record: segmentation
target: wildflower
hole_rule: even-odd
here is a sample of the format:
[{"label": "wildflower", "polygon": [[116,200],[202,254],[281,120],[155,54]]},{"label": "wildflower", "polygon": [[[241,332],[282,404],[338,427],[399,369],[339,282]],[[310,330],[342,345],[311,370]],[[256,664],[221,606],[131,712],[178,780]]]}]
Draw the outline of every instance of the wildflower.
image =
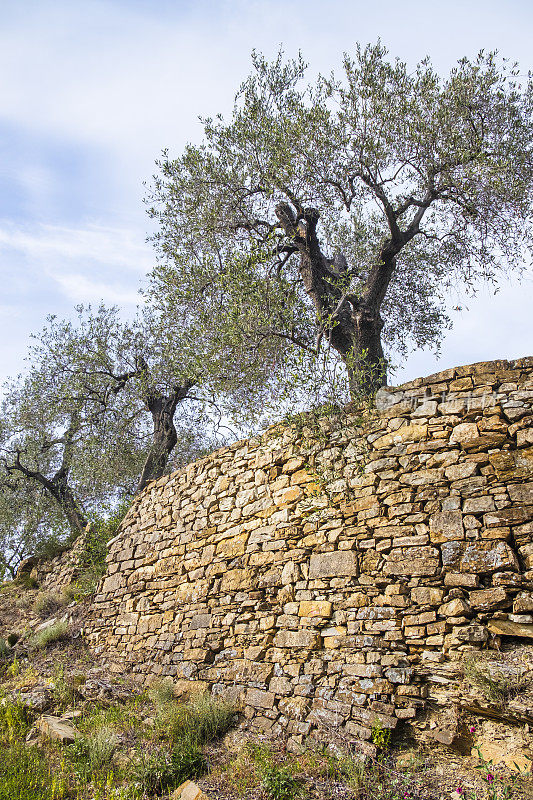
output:
[{"label": "wildflower", "polygon": [[472,734],[476,732],[476,726],[471,726],[469,730],[470,733]]},{"label": "wildflower", "polygon": [[456,793],[460,795],[464,794],[464,790],[465,791],[462,785],[460,785],[456,787]]},{"label": "wildflower", "polygon": [[493,774],[489,772],[486,777],[486,778],[489,783],[492,783],[494,780],[494,776]]}]

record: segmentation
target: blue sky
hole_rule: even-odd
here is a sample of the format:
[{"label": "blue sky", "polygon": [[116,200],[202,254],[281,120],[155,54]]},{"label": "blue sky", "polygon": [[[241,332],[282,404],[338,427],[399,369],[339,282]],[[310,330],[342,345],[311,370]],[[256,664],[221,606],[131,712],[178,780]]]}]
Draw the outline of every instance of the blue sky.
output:
[{"label": "blue sky", "polygon": [[[289,0],[153,0],[27,0],[17,3],[0,0],[0,279],[4,290],[0,302],[0,380],[21,370],[30,333],[40,329],[47,314],[68,315],[75,303],[106,301],[133,313],[142,279],[154,260],[146,239],[151,227],[143,206],[143,181],[149,181],[162,147],[177,155],[188,140],[198,141],[202,132],[197,117],[229,112],[236,89],[249,72],[252,47],[272,57],[282,43],[289,56],[301,49],[313,73],[339,67],[342,52],[380,37],[391,53],[413,64],[427,54],[444,75],[461,55],[474,56],[480,48],[493,49],[518,62],[524,72],[533,67],[530,42],[533,29],[533,4],[528,0],[426,2],[381,0],[307,0],[306,4]],[[520,285],[506,284],[496,296],[484,289],[455,320],[455,327],[446,339],[438,363],[431,353],[414,353],[395,378],[399,381],[460,363],[533,354],[532,278]]]}]

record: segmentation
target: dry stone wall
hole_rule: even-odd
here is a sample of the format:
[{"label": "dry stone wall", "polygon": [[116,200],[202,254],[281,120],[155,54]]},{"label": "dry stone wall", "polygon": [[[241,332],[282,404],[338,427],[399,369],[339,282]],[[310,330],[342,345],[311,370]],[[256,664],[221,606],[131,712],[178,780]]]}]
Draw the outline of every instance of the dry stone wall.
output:
[{"label": "dry stone wall", "polygon": [[81,534],[73,543],[72,546],[52,558],[32,556],[23,560],[18,567],[17,576],[26,574],[36,581],[41,590],[54,594],[58,594],[66,588],[78,578],[83,568],[83,560],[85,549],[85,534]]},{"label": "dry stone wall", "polygon": [[224,449],[150,485],[137,500],[109,548],[106,575],[99,588],[87,634],[91,646],[141,676],[169,676],[182,687],[201,687],[240,702],[248,725],[272,734],[285,731],[295,746],[307,736],[337,733],[365,741],[376,723],[393,729],[400,720],[411,720],[425,703],[427,672],[464,651],[495,646],[501,636],[533,637],[533,358],[461,366],[378,393],[374,411],[349,408],[330,418],[308,417]]}]

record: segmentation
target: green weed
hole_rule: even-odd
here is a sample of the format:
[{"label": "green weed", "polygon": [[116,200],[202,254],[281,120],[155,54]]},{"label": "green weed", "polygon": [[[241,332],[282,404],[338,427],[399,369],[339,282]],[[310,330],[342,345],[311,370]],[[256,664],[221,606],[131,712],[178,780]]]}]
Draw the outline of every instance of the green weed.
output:
[{"label": "green weed", "polygon": [[24,742],[15,741],[3,748],[0,763],[0,800],[59,800],[64,797],[65,789],[64,782],[59,780],[51,774],[51,770],[43,756],[34,748],[25,746]]},{"label": "green weed", "polygon": [[147,756],[141,750],[137,762],[133,764],[132,769],[134,782],[139,784],[144,791],[151,794],[160,794],[165,791],[171,790],[185,781],[200,777],[207,769],[207,761],[197,745],[189,740],[184,740],[175,745],[170,753],[163,750],[158,750]]},{"label": "green weed", "polygon": [[68,635],[69,627],[68,623],[60,621],[38,632],[31,636],[28,642],[30,649],[44,649],[52,643],[65,639]]},{"label": "green weed", "polygon": [[207,695],[201,695],[186,702],[179,702],[165,689],[164,684],[157,687],[151,691],[151,698],[156,708],[155,728],[161,737],[167,738],[174,742],[185,739],[193,742],[199,745],[204,744],[222,735],[230,728],[235,718],[235,711],[233,707],[219,700],[214,699]]},{"label": "green weed", "polygon": [[60,595],[48,592],[42,592],[37,595],[33,605],[33,611],[42,616],[50,616],[64,605],[64,602]]},{"label": "green weed", "polygon": [[272,751],[267,746],[253,745],[248,749],[257,766],[261,782],[270,800],[294,800],[302,795],[303,789],[302,781],[294,775],[290,765],[279,765],[274,759]]}]

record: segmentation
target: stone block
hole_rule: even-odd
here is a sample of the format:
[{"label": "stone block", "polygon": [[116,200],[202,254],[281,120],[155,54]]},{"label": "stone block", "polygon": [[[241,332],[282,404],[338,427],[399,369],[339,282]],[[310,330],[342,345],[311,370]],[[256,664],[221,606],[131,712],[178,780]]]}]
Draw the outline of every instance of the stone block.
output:
[{"label": "stone block", "polygon": [[357,559],[356,554],[350,550],[344,550],[312,555],[310,559],[309,576],[309,580],[320,578],[334,577],[357,576],[358,572]]},{"label": "stone block", "polygon": [[444,570],[478,574],[489,574],[503,569],[518,570],[518,563],[516,555],[506,542],[497,540],[493,541],[457,542],[448,542],[441,545],[442,561]]},{"label": "stone block", "polygon": [[246,697],[246,704],[256,708],[268,709],[273,708],[275,697],[274,693],[254,688],[247,690]]},{"label": "stone block", "polygon": [[462,540],[465,536],[464,532],[463,517],[461,511],[445,511],[430,516],[430,538],[432,542],[438,544],[449,541]]},{"label": "stone block", "polygon": [[479,611],[487,611],[491,609],[503,607],[508,604],[510,605],[511,601],[503,587],[497,587],[473,591],[470,593],[469,598],[470,605],[475,609]]},{"label": "stone block", "polygon": [[306,629],[298,630],[281,630],[274,638],[274,647],[315,650],[320,646],[321,638],[315,631]]},{"label": "stone block", "polygon": [[427,438],[428,428],[427,424],[414,424],[404,426],[396,431],[386,434],[373,441],[373,448],[380,450],[400,444],[408,442],[415,442],[423,440]]},{"label": "stone block", "polygon": [[298,615],[301,617],[310,617],[329,618],[332,613],[332,602],[323,600],[321,601],[301,601],[299,605]]},{"label": "stone block", "polygon": [[386,562],[383,570],[386,575],[397,576],[432,576],[437,574],[440,568],[439,551],[435,548],[427,546],[417,548],[393,548],[386,557]]},{"label": "stone block", "polygon": [[530,479],[533,474],[533,447],[507,451],[502,451],[489,454],[489,459],[496,472],[496,474],[500,480],[519,480]]}]

